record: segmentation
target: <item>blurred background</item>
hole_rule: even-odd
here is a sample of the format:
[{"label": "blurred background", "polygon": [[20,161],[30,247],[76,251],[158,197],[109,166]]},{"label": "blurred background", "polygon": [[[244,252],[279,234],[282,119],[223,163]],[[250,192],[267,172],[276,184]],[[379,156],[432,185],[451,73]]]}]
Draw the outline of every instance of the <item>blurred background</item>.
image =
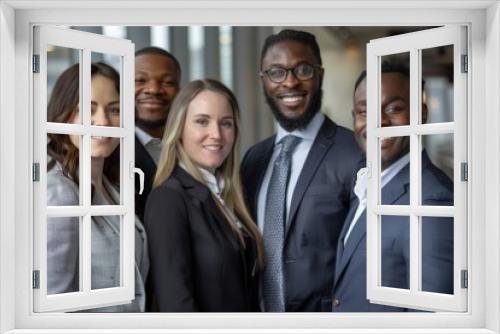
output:
[{"label": "blurred background", "polygon": [[[147,46],[157,46],[169,51],[180,61],[182,72],[181,86],[194,79],[213,78],[221,81],[233,90],[240,104],[242,124],[241,153],[253,144],[273,134],[275,125],[273,117],[264,100],[259,74],[261,48],[266,37],[285,28],[289,28],[311,32],[315,35],[320,46],[325,74],[323,85],[323,112],[338,124],[352,129],[352,99],[354,82],[366,65],[366,44],[371,40],[431,28],[433,27],[344,27],[340,26],[314,27],[252,27],[218,26],[82,26],[69,28],[119,38],[129,39],[134,43],[137,50]],[[422,75],[425,81],[425,99],[429,108],[428,123],[453,121],[453,47],[440,47],[422,51]],[[432,160],[453,178],[453,135],[436,135],[422,140]],[[49,52],[49,65],[48,90],[49,94],[56,79],[67,67],[79,61],[77,50],[54,47]],[[105,61],[119,70],[120,65],[118,57],[111,55],[92,53],[92,61]],[[404,55],[395,59],[400,62],[408,61]]]}]

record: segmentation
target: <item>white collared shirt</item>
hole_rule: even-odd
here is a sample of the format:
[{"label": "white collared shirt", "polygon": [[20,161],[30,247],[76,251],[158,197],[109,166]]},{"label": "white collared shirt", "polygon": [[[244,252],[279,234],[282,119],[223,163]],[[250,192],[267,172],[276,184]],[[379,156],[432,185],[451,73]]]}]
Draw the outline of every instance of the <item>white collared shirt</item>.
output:
[{"label": "white collared shirt", "polygon": [[[354,192],[358,200],[358,206],[352,221],[351,222],[348,230],[343,240],[345,246],[348,238],[359,218],[367,206],[367,168],[365,167],[359,170],[357,174],[356,185],[355,183]],[[381,173],[381,184],[382,188],[392,180],[410,161],[410,156],[408,152],[407,154],[403,156]]]},{"label": "white collared shirt", "polygon": [[302,140],[297,146],[292,154],[291,169],[287,188],[286,201],[286,218],[288,219],[293,193],[299,177],[307,157],[315,139],[326,117],[319,111],[305,129],[288,132],[278,125],[278,129],[276,135],[273,153],[266,170],[258,196],[257,209],[257,222],[261,231],[263,232],[266,201],[268,188],[274,163],[281,150],[281,144],[278,144],[282,138],[288,135],[293,135],[301,138]]},{"label": "white collared shirt", "polygon": [[145,148],[154,161],[157,166],[161,153],[162,147],[162,143],[160,139],[153,137],[138,127],[135,127],[135,133],[137,137],[140,142]]}]

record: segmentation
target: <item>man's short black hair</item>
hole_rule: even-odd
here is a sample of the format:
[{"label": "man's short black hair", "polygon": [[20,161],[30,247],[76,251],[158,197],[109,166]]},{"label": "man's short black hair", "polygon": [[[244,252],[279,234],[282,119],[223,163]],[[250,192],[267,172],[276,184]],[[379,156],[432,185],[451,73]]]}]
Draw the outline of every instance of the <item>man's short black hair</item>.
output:
[{"label": "man's short black hair", "polygon": [[173,61],[178,72],[180,79],[181,73],[181,69],[180,64],[178,61],[171,53],[164,49],[157,47],[151,46],[140,49],[134,53],[136,57],[144,54],[148,54],[164,56],[172,60]]},{"label": "man's short black hair", "polygon": [[302,44],[311,48],[315,57],[317,60],[319,65],[322,65],[322,61],[318,44],[314,35],[310,33],[304,31],[300,31],[287,29],[281,31],[277,34],[273,34],[267,37],[264,43],[261,53],[261,58],[260,60],[262,68],[262,62],[269,48],[281,42],[286,41],[294,41]]},{"label": "man's short black hair", "polygon": [[[408,66],[406,64],[393,62],[383,61],[381,67],[381,73],[398,73],[404,75],[409,81],[410,77],[410,70]],[[354,91],[355,92],[357,88],[360,84],[366,77],[366,70],[363,70],[356,80],[355,82]],[[422,89],[423,91],[425,85],[425,81],[423,79],[422,81]]]}]

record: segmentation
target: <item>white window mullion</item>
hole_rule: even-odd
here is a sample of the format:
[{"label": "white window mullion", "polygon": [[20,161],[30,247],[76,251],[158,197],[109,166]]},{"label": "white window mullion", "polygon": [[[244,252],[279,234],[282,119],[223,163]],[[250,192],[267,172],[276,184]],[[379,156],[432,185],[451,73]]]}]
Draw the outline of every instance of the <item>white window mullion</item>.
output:
[{"label": "white window mullion", "polygon": [[129,210],[125,215],[121,215],[121,245],[120,249],[121,277],[121,285],[126,288],[129,295],[134,297],[135,240],[135,212],[134,171],[135,143],[134,122],[135,115],[134,102],[135,89],[134,72],[129,70],[134,68],[135,57],[133,47],[122,58],[121,92],[120,97],[122,110],[124,110],[122,120],[124,130],[126,134],[120,146],[121,152],[121,160],[122,165],[120,179],[121,188],[120,195],[122,202]]},{"label": "white window mullion", "polygon": [[421,75],[420,77],[421,67],[419,53],[418,49],[410,49],[410,125],[411,133],[409,134],[410,140],[410,201],[411,213],[409,216],[410,249],[409,284],[410,293],[416,293],[419,289],[421,273],[420,257],[421,251],[421,242],[419,224],[419,217],[413,212],[419,203],[418,199],[421,191],[420,183],[421,175],[420,160],[419,137],[415,133],[416,127],[419,123],[421,112]]},{"label": "white window mullion", "polygon": [[454,207],[450,206],[424,206],[420,205],[413,207],[406,205],[377,205],[373,210],[374,213],[378,215],[391,215],[396,216],[414,214],[421,216],[436,217],[452,217],[455,215],[455,211]]},{"label": "white window mullion", "polygon": [[123,137],[127,135],[127,131],[123,128],[119,128],[99,126],[86,126],[78,124],[58,123],[48,123],[46,127],[48,133],[65,134],[75,134],[80,135],[89,134],[92,136],[120,137]]}]

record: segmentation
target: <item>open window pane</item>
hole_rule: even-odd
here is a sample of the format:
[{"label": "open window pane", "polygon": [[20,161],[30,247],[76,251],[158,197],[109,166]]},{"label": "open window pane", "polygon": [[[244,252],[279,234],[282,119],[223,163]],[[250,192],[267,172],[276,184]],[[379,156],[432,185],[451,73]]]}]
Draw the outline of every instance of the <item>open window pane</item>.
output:
[{"label": "open window pane", "polygon": [[[464,27],[444,27],[398,36],[372,40],[368,46],[367,92],[368,100],[367,166],[373,166],[374,176],[369,184],[367,219],[367,246],[372,251],[367,253],[369,278],[367,295],[369,299],[385,305],[396,305],[418,310],[466,311],[467,290],[460,283],[460,275],[467,270],[466,213],[466,184],[457,171],[458,167],[465,165],[467,148],[466,139],[467,74],[463,72],[460,64],[466,49]],[[384,283],[384,276],[396,265],[383,258],[384,246],[388,245],[384,237],[393,227],[395,215],[410,217],[401,239],[408,240],[402,252],[407,254],[407,271],[396,276],[408,275],[408,283],[402,291],[395,283]],[[446,98],[442,97],[436,102],[424,94],[424,80],[435,83],[437,77],[446,77],[448,94],[453,101],[444,106]],[[384,108],[387,95],[393,99],[408,100],[409,109],[400,108],[401,114],[392,114]],[[408,64],[405,74],[384,71],[384,59],[391,59],[393,68],[400,68],[397,62],[405,58]],[[453,53],[452,61],[439,60],[435,52]],[[378,218],[381,222],[379,234],[371,227]],[[390,175],[390,170],[394,171],[390,181],[384,185],[384,175]],[[384,138],[409,138],[409,140],[396,142]],[[380,193],[382,199],[376,202],[371,197]],[[426,101],[433,104],[430,109],[426,109]],[[380,254],[380,258],[374,257],[373,252]],[[407,154],[408,160],[400,161]],[[383,284],[376,284],[381,278]],[[409,54],[407,58],[400,55]]]},{"label": "open window pane", "polygon": [[381,217],[381,261],[382,265],[381,276],[381,286],[402,289],[409,289],[410,252],[410,220],[408,216],[393,216],[385,215]]},{"label": "open window pane", "polygon": [[429,48],[421,50],[421,56],[422,76],[425,93],[424,103],[425,101],[428,110],[426,119],[419,121],[422,123],[430,124],[434,123],[451,122],[455,121],[453,113],[454,109],[454,50],[453,45],[446,45],[433,48]]},{"label": "open window pane", "polygon": [[116,127],[121,127],[121,121],[120,113],[122,109],[120,95],[121,69],[122,68],[121,57],[114,54],[91,52],[91,59],[92,63],[91,70],[91,104],[90,108],[91,112],[91,125],[95,126]]},{"label": "open window pane", "polygon": [[47,222],[47,293],[50,295],[80,291],[80,243],[81,217],[48,217]]},{"label": "open window pane", "polygon": [[83,204],[81,193],[79,186],[79,180],[81,179],[80,156],[81,152],[79,148],[82,142],[81,136],[77,135],[72,135],[49,133],[47,136],[47,164],[46,168],[47,176],[47,206],[78,206]]},{"label": "open window pane", "polygon": [[[422,205],[453,206],[454,202],[453,200],[454,194],[453,188],[454,166],[454,138],[453,134],[437,134],[435,135],[425,135],[421,136],[423,146],[425,153],[422,157],[421,177],[422,187],[422,192],[420,201]],[[437,198],[433,198],[429,196],[435,187],[436,180],[439,180],[439,184],[446,189],[448,195]],[[432,173],[428,172],[432,169]]]},{"label": "open window pane", "polygon": [[420,217],[422,238],[421,256],[422,276],[421,291],[432,292],[447,294],[453,294],[453,287],[454,283],[453,276],[454,259],[453,250],[454,241],[453,240],[454,222],[453,217]]},{"label": "open window pane", "polygon": [[120,171],[122,167],[121,161],[120,138],[100,136],[91,136],[91,165],[93,170],[102,170],[103,177],[102,182],[101,189],[96,189],[94,184],[93,186],[92,199],[91,205],[119,205],[123,203],[120,194]]},{"label": "open window pane", "polygon": [[406,76],[411,74],[409,73],[403,74],[404,69],[409,69],[410,65],[410,52],[401,53],[388,55],[381,57],[381,62],[380,69],[381,75],[379,79],[380,109],[379,123],[380,127],[389,127],[409,125],[409,115],[408,111],[410,107],[409,81]]},{"label": "open window pane", "polygon": [[121,286],[121,275],[120,271],[121,263],[120,258],[121,216],[109,215],[111,216],[93,216],[91,219],[91,248],[92,252],[91,261],[91,290],[117,287]]},{"label": "open window pane", "polygon": [[379,139],[381,172],[380,176],[381,194],[381,205],[410,205],[410,193],[405,196],[400,196],[404,191],[405,187],[410,187],[411,182],[410,177],[410,159],[409,154],[410,136],[400,136],[396,137],[387,137]]},{"label": "open window pane", "polygon": [[[40,56],[40,71],[33,75],[34,113],[34,171],[39,170],[39,186],[35,182],[34,195],[36,204],[34,215],[34,258],[33,265],[34,277],[39,277],[40,285],[33,290],[35,312],[58,311],[77,311],[127,303],[134,299],[134,247],[133,178],[130,171],[134,146],[133,125],[134,116],[133,89],[133,44],[127,41],[66,29],[43,26],[34,29],[34,53]],[[111,216],[118,222],[117,234],[110,238],[118,255],[114,256],[98,253],[93,254],[93,250],[111,251],[113,247],[100,245],[98,230],[91,217],[98,221]],[[104,280],[113,276],[119,280],[104,284],[99,281],[100,274],[91,268],[101,261],[111,261],[114,271],[118,267],[118,275],[104,275]],[[92,66],[92,51],[103,55],[114,54],[109,60],[118,59],[119,72],[107,65]],[[48,88],[51,76],[65,78],[63,84]],[[55,99],[60,108],[53,112],[47,100]],[[55,59],[56,51],[74,60]],[[76,51],[53,50],[52,45]],[[109,159],[116,150],[117,160]],[[53,114],[62,114],[60,118],[52,118]],[[98,287],[92,290],[92,282]],[[68,87],[77,87],[69,92]],[[135,311],[144,309],[136,306]]]},{"label": "open window pane", "polygon": [[[47,45],[47,121],[57,123],[70,123],[81,124],[80,118],[75,118],[73,112],[77,112],[79,108],[78,104],[79,102],[80,86],[79,81],[71,80],[71,72],[79,73],[80,54],[81,50],[77,49],[53,45]],[[58,93],[53,94],[54,87],[58,81]],[[69,101],[61,97],[70,95],[73,99]],[[60,90],[64,90],[64,94],[59,94]]]}]

